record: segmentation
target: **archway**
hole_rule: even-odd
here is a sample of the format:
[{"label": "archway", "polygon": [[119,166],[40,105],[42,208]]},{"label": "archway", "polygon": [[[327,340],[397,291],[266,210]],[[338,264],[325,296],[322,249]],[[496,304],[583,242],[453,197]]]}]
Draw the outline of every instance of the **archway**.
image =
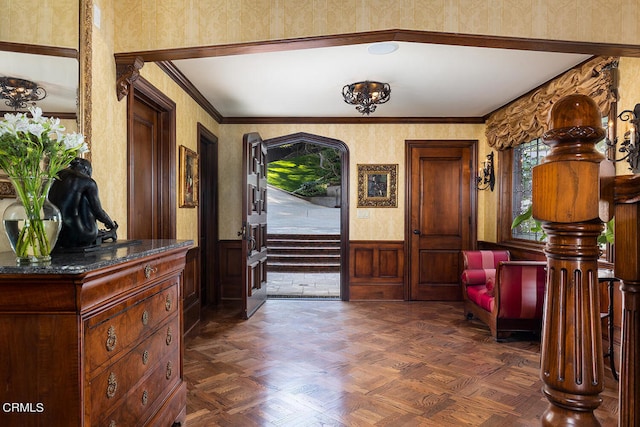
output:
[{"label": "archway", "polygon": [[339,197],[340,203],[340,223],[339,227],[340,239],[340,298],[345,301],[349,301],[349,288],[348,284],[349,270],[349,250],[348,246],[349,238],[349,153],[347,145],[343,142],[339,140],[302,132],[283,136],[264,140],[267,150],[285,145],[303,143],[336,149],[340,153],[341,167],[341,174],[340,193]]}]

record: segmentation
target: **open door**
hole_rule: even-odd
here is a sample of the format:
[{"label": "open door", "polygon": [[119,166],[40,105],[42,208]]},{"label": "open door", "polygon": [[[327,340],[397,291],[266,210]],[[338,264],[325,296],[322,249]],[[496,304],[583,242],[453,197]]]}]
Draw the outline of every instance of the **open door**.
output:
[{"label": "open door", "polygon": [[243,313],[245,318],[249,318],[267,299],[267,271],[266,267],[267,257],[267,213],[266,148],[260,135],[256,133],[244,134],[243,141],[243,190],[242,229],[239,233],[242,237],[242,253]]}]

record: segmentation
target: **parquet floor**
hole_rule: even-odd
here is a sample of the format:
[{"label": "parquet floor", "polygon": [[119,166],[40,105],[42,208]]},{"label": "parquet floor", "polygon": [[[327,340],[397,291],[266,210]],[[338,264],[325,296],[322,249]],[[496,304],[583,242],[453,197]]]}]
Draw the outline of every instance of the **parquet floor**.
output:
[{"label": "parquet floor", "polygon": [[[540,391],[542,383],[539,377],[539,342],[527,335],[512,338],[507,342],[496,343],[482,324],[464,320],[461,303],[303,301],[297,300],[270,300],[248,321],[241,320],[231,311],[206,311],[198,333],[185,339],[184,369],[188,386],[187,427],[222,426],[464,426],[540,426],[539,418],[548,405]],[[607,369],[606,388],[601,395],[604,401],[596,413],[603,426],[615,426],[617,421],[617,384]]]}]

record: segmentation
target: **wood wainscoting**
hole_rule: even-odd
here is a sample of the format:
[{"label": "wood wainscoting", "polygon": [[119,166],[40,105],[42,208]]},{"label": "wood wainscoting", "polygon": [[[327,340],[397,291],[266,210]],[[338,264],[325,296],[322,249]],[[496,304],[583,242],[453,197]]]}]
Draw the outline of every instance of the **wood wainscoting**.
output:
[{"label": "wood wainscoting", "polygon": [[240,300],[242,296],[242,240],[220,240],[218,248],[219,259],[218,263],[220,294],[220,300]]},{"label": "wood wainscoting", "polygon": [[201,313],[201,302],[200,251],[200,247],[193,247],[186,253],[186,263],[183,275],[183,287],[182,291],[183,305],[183,313],[184,319],[183,332],[186,336],[200,321]]},{"label": "wood wainscoting", "polygon": [[349,284],[350,300],[405,300],[404,269],[404,241],[349,241],[349,267]]}]

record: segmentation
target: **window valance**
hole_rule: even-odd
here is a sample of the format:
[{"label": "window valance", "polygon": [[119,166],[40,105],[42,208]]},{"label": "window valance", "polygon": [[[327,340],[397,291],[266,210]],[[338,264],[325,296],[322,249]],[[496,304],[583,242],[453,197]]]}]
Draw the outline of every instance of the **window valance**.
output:
[{"label": "window valance", "polygon": [[567,95],[579,93],[588,95],[594,99],[604,115],[608,114],[611,103],[616,101],[616,85],[611,68],[617,68],[618,57],[595,57],[578,67],[574,68],[504,107],[490,115],[486,123],[486,133],[488,145],[500,150],[509,148],[530,140],[540,137],[547,130],[547,120],[549,111],[553,103]]}]

